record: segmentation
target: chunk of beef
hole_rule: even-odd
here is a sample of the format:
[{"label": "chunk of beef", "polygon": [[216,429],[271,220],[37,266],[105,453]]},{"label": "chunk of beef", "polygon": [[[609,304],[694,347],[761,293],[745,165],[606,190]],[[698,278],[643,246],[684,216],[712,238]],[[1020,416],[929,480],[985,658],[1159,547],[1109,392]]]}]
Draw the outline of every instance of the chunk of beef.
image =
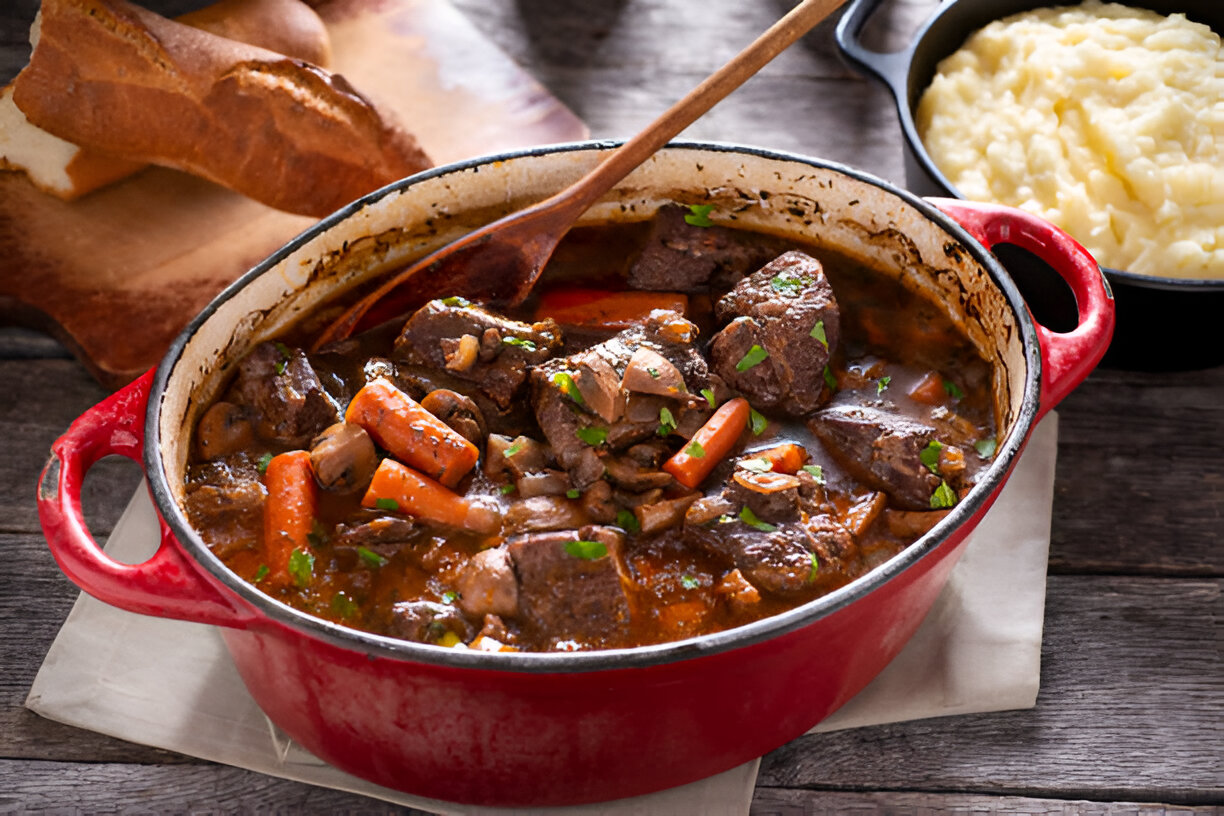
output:
[{"label": "chunk of beef", "polygon": [[393,555],[403,546],[416,538],[419,526],[410,518],[399,515],[388,515],[373,518],[366,521],[344,523],[337,526],[331,540],[333,548],[340,549],[348,548],[353,549],[363,548],[385,557]]},{"label": "chunk of beef", "polygon": [[821,411],[808,420],[808,427],[821,441],[830,454],[856,479],[887,494],[895,507],[907,510],[925,510],[931,508],[931,498],[942,479],[922,462],[922,453],[936,437],[935,428],[902,416],[888,413],[872,407],[845,405],[832,407]]},{"label": "chunk of beef", "polygon": [[515,617],[518,613],[518,582],[508,550],[504,546],[480,551],[472,556],[462,568],[457,579],[459,595],[458,604],[463,611],[472,617],[482,617],[489,614],[506,617]]},{"label": "chunk of beef", "polygon": [[408,320],[395,344],[395,358],[406,363],[444,370],[453,377],[472,382],[503,411],[510,407],[526,380],[528,367],[543,362],[561,345],[561,334],[552,320],[528,324],[506,318],[459,299],[447,299],[428,302]]},{"label": "chunk of beef", "polygon": [[264,439],[299,448],[305,447],[314,436],[340,419],[340,409],[325,390],[306,356],[301,350],[288,348],[284,344],[267,342],[258,345],[241,361],[235,385],[235,392],[243,403],[255,409],[255,431]]},{"label": "chunk of beef", "polygon": [[402,639],[425,643],[436,643],[449,632],[454,634],[465,642],[471,640],[475,633],[475,628],[461,613],[455,606],[427,601],[409,601],[396,603],[393,607],[389,634]]},{"label": "chunk of beef", "polygon": [[736,507],[748,507],[757,518],[768,523],[778,523],[796,520],[800,515],[800,480],[796,476],[775,472],[758,473],[737,468],[724,488],[724,496]]},{"label": "chunk of beef", "polygon": [[733,230],[717,226],[700,227],[687,223],[684,216],[692,214],[687,207],[669,205],[660,208],[653,220],[645,245],[629,272],[629,287],[637,289],[696,293],[725,289],[781,252],[781,243],[768,240],[745,241]]},{"label": "chunk of beef", "polygon": [[[510,538],[507,545],[519,580],[519,600],[522,614],[549,637],[558,640],[572,638],[590,640],[614,634],[627,624],[630,611],[621,576],[619,531],[605,527],[588,527],[578,531],[574,530],[532,534]],[[588,558],[568,552],[566,544],[581,540],[603,543],[608,552],[600,557]]]},{"label": "chunk of beef", "polygon": [[244,453],[223,459],[215,460],[203,465],[193,465],[189,470],[185,487],[184,506],[188,519],[195,529],[209,531],[209,547],[222,559],[240,550],[253,546],[259,539],[263,521],[263,508],[267,492],[254,463]]},{"label": "chunk of beef", "polygon": [[793,251],[784,254],[740,282],[716,304],[716,316],[729,324],[711,339],[710,351],[713,369],[728,385],[744,394],[758,408],[782,411],[795,416],[805,415],[820,407],[825,386],[823,374],[832,352],[838,345],[840,323],[838,305],[820,262],[801,252]]}]

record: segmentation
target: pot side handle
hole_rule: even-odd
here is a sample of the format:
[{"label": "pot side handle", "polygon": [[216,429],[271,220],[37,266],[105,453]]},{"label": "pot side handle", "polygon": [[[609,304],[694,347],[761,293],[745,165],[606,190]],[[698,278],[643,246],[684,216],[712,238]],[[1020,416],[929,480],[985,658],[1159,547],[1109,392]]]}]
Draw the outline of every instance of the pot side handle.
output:
[{"label": "pot side handle", "polygon": [[867,22],[884,0],[853,0],[840,18],[835,30],[835,39],[839,48],[848,61],[863,72],[876,77],[892,90],[899,103],[905,97],[909,58],[907,50],[891,53],[872,51],[861,44],[860,35]]},{"label": "pot side handle", "polygon": [[152,370],[81,415],[52,446],[51,455],[40,476],[37,501],[42,528],[52,554],[65,575],[84,591],[104,602],[134,613],[240,628],[249,624],[254,616],[222,596],[182,554],[171,530],[159,514],[160,542],[157,551],[143,564],[127,565],[108,557],[86,528],[81,506],[81,491],[87,470],[103,456],[119,454],[141,464],[144,439],[144,420],[153,374]]},{"label": "pot side handle", "polygon": [[1075,329],[1065,333],[1054,332],[1034,320],[1042,358],[1042,390],[1038,415],[1042,416],[1069,394],[1098,364],[1109,346],[1115,323],[1114,300],[1108,284],[1091,254],[1065,232],[1031,213],[1007,206],[942,198],[927,198],[930,202],[955,220],[988,249],[999,243],[1013,244],[1031,252],[1055,270],[1070,287],[1077,303],[1078,323]]}]

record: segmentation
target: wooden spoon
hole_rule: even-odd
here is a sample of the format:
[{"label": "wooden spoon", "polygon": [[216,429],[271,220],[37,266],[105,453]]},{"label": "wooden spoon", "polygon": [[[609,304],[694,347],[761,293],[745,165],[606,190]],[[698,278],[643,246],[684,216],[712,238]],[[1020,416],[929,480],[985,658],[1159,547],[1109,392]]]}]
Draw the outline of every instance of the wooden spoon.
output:
[{"label": "wooden spoon", "polygon": [[[596,200],[674,137],[841,5],[845,0],[804,0],[757,39],[573,185],[540,202],[481,227],[414,263],[358,302],[327,328],[313,344],[315,349],[406,311],[413,297],[420,298],[419,293],[443,291],[460,293],[473,299],[517,304],[529,294],[561,238]],[[411,293],[392,294],[408,279],[414,279]]]}]

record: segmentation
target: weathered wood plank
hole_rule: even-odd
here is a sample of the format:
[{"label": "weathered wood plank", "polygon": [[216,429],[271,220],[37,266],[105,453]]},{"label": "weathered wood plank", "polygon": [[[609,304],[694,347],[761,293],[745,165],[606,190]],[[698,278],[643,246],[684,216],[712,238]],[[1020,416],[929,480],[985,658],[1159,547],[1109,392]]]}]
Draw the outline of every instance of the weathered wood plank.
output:
[{"label": "weathered wood plank", "polygon": [[1224,730],[1224,666],[1220,626],[1224,615],[1224,580],[1200,581],[1058,576],[1050,578],[1043,649],[1042,690],[1034,710],[935,719],[802,737],[764,758],[759,779],[762,786],[827,790],[921,790],[1191,804],[1224,803]]},{"label": "weathered wood plank", "polygon": [[819,792],[757,787],[751,809],[752,816],[820,816],[824,814],[887,814],[891,816],[941,816],[945,814],[983,813],[1000,814],[1023,814],[1027,816],[1171,816],[1178,814],[1201,816],[1218,816],[1223,812],[1219,806],[1177,806],[1155,803],[1044,799],[947,793],[896,793]]}]

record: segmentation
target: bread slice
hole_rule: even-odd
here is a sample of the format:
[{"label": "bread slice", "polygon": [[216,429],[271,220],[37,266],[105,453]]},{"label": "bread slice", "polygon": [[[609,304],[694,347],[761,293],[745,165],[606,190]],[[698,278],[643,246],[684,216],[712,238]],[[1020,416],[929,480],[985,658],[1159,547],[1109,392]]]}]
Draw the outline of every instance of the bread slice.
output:
[{"label": "bread slice", "polygon": [[62,139],[119,158],[177,168],[207,178],[275,208],[319,217],[374,189],[431,165],[411,134],[384,119],[376,108],[342,78],[313,64],[212,34],[159,16],[123,0],[45,0],[32,32],[33,52],[28,66],[14,79],[12,100],[32,124]]}]

